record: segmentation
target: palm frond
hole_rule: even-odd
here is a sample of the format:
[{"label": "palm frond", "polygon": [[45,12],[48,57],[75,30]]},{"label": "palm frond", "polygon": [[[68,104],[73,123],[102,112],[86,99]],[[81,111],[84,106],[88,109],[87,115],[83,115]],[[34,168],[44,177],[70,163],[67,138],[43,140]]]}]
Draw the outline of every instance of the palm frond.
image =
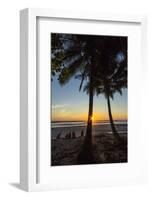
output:
[{"label": "palm frond", "polygon": [[82,74],[81,75],[81,82],[79,88],[79,90],[80,92],[83,85],[83,82],[86,77],[86,74],[88,65],[86,64],[84,68],[84,70]]},{"label": "palm frond", "polygon": [[83,92],[87,92],[85,93],[89,94],[89,87],[90,89],[89,84],[88,82],[84,85],[83,90]]},{"label": "palm frond", "polygon": [[79,57],[79,58],[70,64],[66,67],[63,68],[60,74],[58,79],[60,84],[63,85],[67,83],[68,83],[68,82],[75,74],[78,70],[81,64],[83,58],[81,57]]}]

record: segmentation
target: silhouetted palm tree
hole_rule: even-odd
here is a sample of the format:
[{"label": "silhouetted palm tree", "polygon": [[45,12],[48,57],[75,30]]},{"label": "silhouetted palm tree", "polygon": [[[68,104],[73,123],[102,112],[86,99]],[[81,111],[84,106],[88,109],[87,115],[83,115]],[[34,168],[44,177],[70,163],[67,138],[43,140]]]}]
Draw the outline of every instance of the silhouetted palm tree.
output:
[{"label": "silhouetted palm tree", "polygon": [[[108,52],[108,58],[104,63],[97,74],[95,88],[97,95],[102,94],[102,92],[105,96],[107,100],[108,112],[110,122],[112,131],[116,138],[120,140],[120,137],[115,127],[113,118],[111,108],[110,98],[114,99],[114,94],[118,92],[121,96],[122,94],[122,88],[126,88],[127,86],[127,42],[124,37],[123,41],[122,39],[120,39],[120,43],[123,42],[123,46],[119,48],[115,49],[115,53],[114,51]],[[109,45],[108,48],[109,50]]]},{"label": "silhouetted palm tree", "polygon": [[120,137],[115,127],[113,118],[112,113],[111,107],[110,98],[114,99],[114,94],[118,92],[122,95],[122,88],[126,87],[126,86],[122,84],[124,83],[119,83],[121,82],[117,83],[113,84],[113,85],[108,82],[104,82],[102,86],[98,86],[98,88],[96,88],[97,95],[102,94],[102,92],[107,100],[108,112],[111,128],[113,133],[118,140],[120,140]]},{"label": "silhouetted palm tree", "polygon": [[52,45],[51,53],[52,57],[51,61],[52,65],[52,77],[56,75],[57,73],[59,83],[62,85],[66,84],[72,77],[76,77],[78,71],[81,75],[81,82],[79,88],[79,90],[81,90],[83,83],[85,79],[89,81],[89,103],[88,116],[86,133],[84,142],[83,147],[80,153],[78,158],[80,162],[87,163],[91,163],[93,159],[92,150],[92,127],[93,105],[93,76],[95,72],[96,68],[95,53],[97,42],[98,37],[92,37],[84,35],[52,34]]}]

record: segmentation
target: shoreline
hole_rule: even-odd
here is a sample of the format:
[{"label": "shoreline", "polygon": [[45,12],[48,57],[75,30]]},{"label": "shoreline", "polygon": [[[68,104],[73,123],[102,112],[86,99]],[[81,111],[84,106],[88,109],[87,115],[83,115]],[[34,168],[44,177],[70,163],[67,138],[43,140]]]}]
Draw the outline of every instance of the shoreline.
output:
[{"label": "shoreline", "polygon": [[[83,131],[84,136],[86,132],[86,126],[71,126],[69,127],[60,127],[52,128],[51,131],[51,139],[56,139],[59,134],[60,134],[60,138],[65,138],[67,134],[75,132],[73,133],[75,133],[75,137],[77,137],[81,136],[81,132]],[[105,124],[101,125],[99,124],[97,125],[93,125],[92,130],[93,137],[94,136],[99,135],[104,133],[107,134],[105,133],[109,134],[112,134],[112,132],[110,124]],[[115,124],[117,131],[121,134],[127,133],[127,124]]]}]

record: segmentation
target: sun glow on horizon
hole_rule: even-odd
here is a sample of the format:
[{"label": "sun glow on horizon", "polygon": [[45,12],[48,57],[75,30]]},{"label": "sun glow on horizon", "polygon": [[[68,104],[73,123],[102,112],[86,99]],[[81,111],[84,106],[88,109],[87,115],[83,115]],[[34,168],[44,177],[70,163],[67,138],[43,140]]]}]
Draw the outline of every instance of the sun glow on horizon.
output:
[{"label": "sun glow on horizon", "polygon": [[[71,113],[73,112],[69,113],[62,113],[60,116],[60,113],[54,112],[52,112],[51,119],[53,121],[87,121],[88,119],[88,114],[86,113]],[[91,119],[93,122],[98,121],[110,120],[109,119],[108,113],[94,113],[92,117],[91,118]],[[114,120],[127,120],[127,113],[114,113],[113,111],[112,115]]]},{"label": "sun glow on horizon", "polygon": [[94,119],[94,117],[92,115],[91,118],[92,122]]}]

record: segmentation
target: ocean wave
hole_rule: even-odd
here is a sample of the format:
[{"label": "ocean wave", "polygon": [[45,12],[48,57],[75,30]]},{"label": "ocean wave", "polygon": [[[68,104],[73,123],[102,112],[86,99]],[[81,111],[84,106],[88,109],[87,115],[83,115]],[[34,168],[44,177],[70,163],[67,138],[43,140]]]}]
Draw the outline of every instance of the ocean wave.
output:
[{"label": "ocean wave", "polygon": [[[87,124],[87,122],[77,121],[71,121],[73,122],[69,121],[63,121],[59,122],[55,121],[56,122],[51,122],[51,128],[59,128],[63,127],[61,128],[68,127],[80,127],[78,126],[82,127],[85,127]],[[104,125],[108,125],[111,123],[108,121],[95,121],[94,123],[93,121],[93,126]],[[113,122],[117,125],[127,125],[127,120],[116,120]]]}]

